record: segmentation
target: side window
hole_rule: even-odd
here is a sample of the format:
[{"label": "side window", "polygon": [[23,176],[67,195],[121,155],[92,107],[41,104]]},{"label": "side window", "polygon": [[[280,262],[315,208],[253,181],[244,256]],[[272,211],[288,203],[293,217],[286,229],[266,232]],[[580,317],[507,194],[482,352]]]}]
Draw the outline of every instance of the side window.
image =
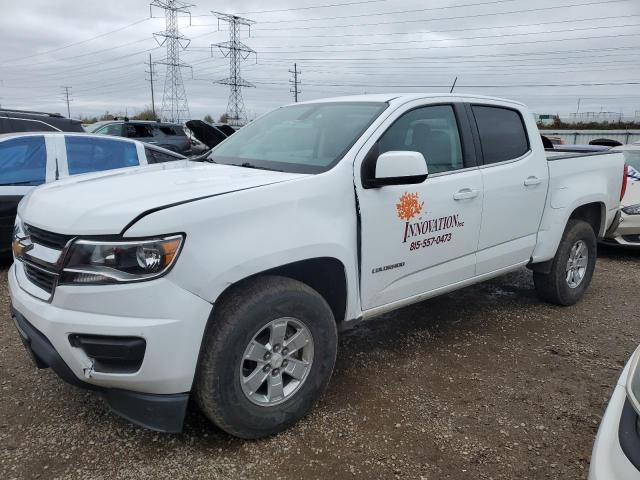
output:
[{"label": "side window", "polygon": [[182,159],[181,157],[174,156],[167,153],[149,148],[145,148],[145,153],[149,164],[162,163],[174,161]]},{"label": "side window", "polygon": [[149,126],[141,124],[135,124],[127,123],[126,126],[127,137],[132,138],[143,138],[154,137],[151,128]]},{"label": "side window", "polygon": [[169,126],[159,126],[159,130],[164,134],[168,136],[173,136],[177,135],[177,134],[173,127]]},{"label": "side window", "polygon": [[100,129],[95,133],[97,133],[114,136],[122,136],[122,127],[123,125],[119,123],[113,123],[105,126]]},{"label": "side window", "polygon": [[65,138],[66,146],[68,170],[70,175],[114,169],[139,165],[136,146],[133,142],[102,138],[69,136]]},{"label": "side window", "polygon": [[409,111],[399,118],[382,136],[379,141],[379,153],[390,151],[414,151],[422,153],[425,159],[430,173],[438,173],[456,170],[464,168],[460,136],[454,111],[452,105],[440,105],[419,108]]},{"label": "side window", "polygon": [[12,132],[43,132],[58,131],[58,130],[45,122],[45,121],[14,118],[10,118]]},{"label": "side window", "polygon": [[529,149],[529,144],[525,126],[519,113],[514,110],[498,107],[473,105],[472,107],[478,130],[485,164],[497,163],[518,158],[526,153]]},{"label": "side window", "polygon": [[31,136],[22,138],[8,140],[4,142],[0,142],[0,185],[39,185],[45,183],[46,177],[46,150],[44,137],[40,136]]}]

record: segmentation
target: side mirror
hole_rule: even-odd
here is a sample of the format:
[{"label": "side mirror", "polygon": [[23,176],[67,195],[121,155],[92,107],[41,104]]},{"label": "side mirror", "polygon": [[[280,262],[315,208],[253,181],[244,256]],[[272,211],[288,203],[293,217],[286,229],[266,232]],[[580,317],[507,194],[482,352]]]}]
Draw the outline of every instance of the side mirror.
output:
[{"label": "side mirror", "polygon": [[410,151],[389,151],[378,156],[375,167],[375,177],[367,181],[366,188],[375,188],[390,185],[398,185],[422,183],[428,177],[428,168],[424,157],[420,152]]}]

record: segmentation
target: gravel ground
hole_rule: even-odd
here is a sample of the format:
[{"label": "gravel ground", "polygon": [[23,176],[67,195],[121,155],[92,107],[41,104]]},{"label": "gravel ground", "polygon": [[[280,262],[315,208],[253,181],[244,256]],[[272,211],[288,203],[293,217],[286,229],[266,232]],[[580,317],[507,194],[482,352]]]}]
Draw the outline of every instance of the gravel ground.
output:
[{"label": "gravel ground", "polygon": [[543,304],[535,297],[530,273],[526,270],[388,314],[342,336],[336,369],[328,391],[311,414],[291,430],[263,441],[240,441],[213,428],[194,408],[189,414],[183,435],[168,435],[142,430],[112,415],[98,397],[65,384],[51,372],[32,369],[10,319],[5,274],[0,281],[0,479],[25,478],[157,479],[196,478],[370,479],[375,478],[454,479],[571,479],[586,478],[594,436],[616,379],[633,349],[640,341],[640,316],[637,297],[640,280],[640,253],[603,248],[590,291],[578,305],[564,309]]}]

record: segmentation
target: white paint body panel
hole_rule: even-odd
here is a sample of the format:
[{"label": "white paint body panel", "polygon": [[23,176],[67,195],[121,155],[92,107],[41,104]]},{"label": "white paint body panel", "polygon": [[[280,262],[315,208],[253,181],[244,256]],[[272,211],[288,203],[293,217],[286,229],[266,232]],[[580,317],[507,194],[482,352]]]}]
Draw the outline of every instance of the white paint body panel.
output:
[{"label": "white paint body panel", "polygon": [[620,446],[619,435],[619,429],[621,416],[626,397],[626,383],[629,371],[629,362],[628,362],[618,380],[599,427],[592,451],[588,480],[640,480],[640,473],[627,457]]},{"label": "white paint body panel", "polygon": [[[572,209],[589,201],[604,202],[608,226],[617,208],[623,158],[613,155],[547,162],[534,123],[527,121],[533,151],[524,159],[484,170],[476,167],[430,176],[420,184],[363,189],[360,179],[360,166],[367,152],[394,120],[413,107],[433,104],[482,101],[519,109],[527,119],[531,116],[522,104],[480,97],[451,95],[371,95],[330,101],[389,101],[389,105],[331,170],[317,175],[294,174],[192,162],[179,162],[80,176],[38,188],[20,206],[19,216],[26,222],[53,232],[77,235],[121,235],[127,238],[146,237],[182,232],[186,235],[183,249],[172,270],[163,278],[130,286],[67,286],[56,289],[51,304],[39,300],[21,281],[19,265],[10,271],[11,299],[24,316],[49,337],[77,374],[85,359],[62,341],[67,332],[144,335],[151,352],[178,350],[183,357],[157,355],[143,365],[143,371],[132,376],[101,374],[100,385],[157,393],[175,393],[189,391],[205,324],[212,306],[226,288],[247,277],[300,260],[323,257],[336,259],[343,264],[347,287],[346,320],[368,317],[517,269],[534,257],[541,262],[552,258]],[[396,205],[404,193],[418,194],[421,210],[412,223],[444,218],[444,229],[415,236],[415,242],[451,233],[451,238],[412,250],[405,219],[399,218]],[[522,182],[533,174],[542,179],[540,184],[527,190]],[[546,186],[557,193],[561,205],[553,208]],[[374,269],[402,263],[402,267],[384,269],[374,273]],[[166,382],[162,377],[161,370],[168,370]]]}]

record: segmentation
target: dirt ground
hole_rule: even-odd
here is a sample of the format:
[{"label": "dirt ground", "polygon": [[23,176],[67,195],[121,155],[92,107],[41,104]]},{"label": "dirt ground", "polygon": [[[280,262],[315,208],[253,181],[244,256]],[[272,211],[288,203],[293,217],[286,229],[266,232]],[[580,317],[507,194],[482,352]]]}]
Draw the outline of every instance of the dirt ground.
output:
[{"label": "dirt ground", "polygon": [[388,314],[342,336],[336,369],[328,391],[311,414],[291,430],[263,441],[241,441],[216,430],[192,407],[183,435],[168,435],[142,430],[111,414],[98,397],[62,383],[51,371],[39,371],[31,367],[10,318],[4,270],[0,282],[0,479],[24,478],[157,479],[199,478],[362,479],[392,478],[439,479],[586,479],[593,440],[611,391],[624,363],[640,340],[640,312],[638,299],[640,253],[603,248],[590,291],[578,305],[564,309],[543,304],[535,297],[530,273],[526,270]]}]

